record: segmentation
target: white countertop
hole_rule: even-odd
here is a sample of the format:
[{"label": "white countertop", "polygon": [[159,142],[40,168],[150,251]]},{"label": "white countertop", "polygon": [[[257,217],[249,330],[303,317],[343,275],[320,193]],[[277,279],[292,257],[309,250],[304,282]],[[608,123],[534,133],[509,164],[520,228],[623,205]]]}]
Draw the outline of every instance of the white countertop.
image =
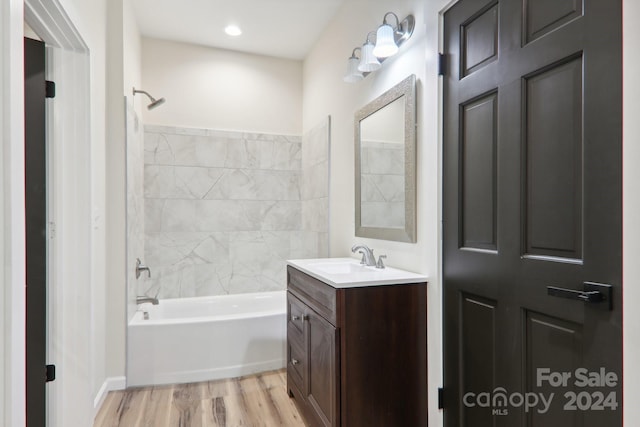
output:
[{"label": "white countertop", "polygon": [[308,259],[288,260],[287,264],[335,288],[345,288],[399,284],[420,283],[427,282],[428,278],[427,276],[411,272],[390,267],[380,269],[361,265],[359,260],[354,258],[320,258],[318,259]]}]

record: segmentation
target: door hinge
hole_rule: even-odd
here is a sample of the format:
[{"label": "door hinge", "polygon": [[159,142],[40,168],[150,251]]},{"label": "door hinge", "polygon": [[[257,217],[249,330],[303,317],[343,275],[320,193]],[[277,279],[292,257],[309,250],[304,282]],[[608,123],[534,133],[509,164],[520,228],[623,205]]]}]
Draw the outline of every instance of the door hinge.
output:
[{"label": "door hinge", "polygon": [[49,239],[51,240],[56,238],[56,223],[52,221],[50,221],[49,224]]},{"label": "door hinge", "polygon": [[442,76],[446,75],[447,71],[447,55],[443,53],[439,53],[438,56],[438,76]]},{"label": "door hinge", "polygon": [[45,86],[45,97],[48,98],[55,98],[56,92],[56,86],[55,82],[46,80],[48,81],[45,81],[46,85]]},{"label": "door hinge", "polygon": [[444,389],[442,388],[438,388],[438,409],[444,409]]},{"label": "door hinge", "polygon": [[46,365],[45,370],[46,377],[45,378],[45,382],[51,382],[55,380],[56,378],[56,369],[55,365]]}]

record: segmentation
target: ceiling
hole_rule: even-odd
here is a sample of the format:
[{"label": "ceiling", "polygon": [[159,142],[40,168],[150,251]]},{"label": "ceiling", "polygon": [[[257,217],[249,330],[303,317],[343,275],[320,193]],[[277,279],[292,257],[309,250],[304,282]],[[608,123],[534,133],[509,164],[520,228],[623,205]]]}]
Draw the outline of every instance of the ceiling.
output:
[{"label": "ceiling", "polygon": [[[143,36],[189,43],[290,59],[304,59],[331,19],[345,0],[133,0],[134,10],[140,31]],[[242,29],[242,35],[234,37],[225,34],[224,27],[233,23]]]}]

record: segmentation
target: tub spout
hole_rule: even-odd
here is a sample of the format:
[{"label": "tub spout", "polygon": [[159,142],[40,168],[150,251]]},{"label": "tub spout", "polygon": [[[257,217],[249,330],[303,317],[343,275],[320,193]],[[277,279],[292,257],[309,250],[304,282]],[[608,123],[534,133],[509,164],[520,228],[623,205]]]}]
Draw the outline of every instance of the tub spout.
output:
[{"label": "tub spout", "polygon": [[154,305],[158,305],[159,304],[159,300],[158,299],[154,297],[144,296],[137,296],[136,300],[136,304],[150,303]]}]

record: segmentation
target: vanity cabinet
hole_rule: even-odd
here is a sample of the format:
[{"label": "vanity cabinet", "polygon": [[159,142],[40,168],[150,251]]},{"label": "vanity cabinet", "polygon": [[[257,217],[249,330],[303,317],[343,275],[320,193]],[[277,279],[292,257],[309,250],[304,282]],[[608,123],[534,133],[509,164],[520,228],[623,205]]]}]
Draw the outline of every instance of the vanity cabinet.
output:
[{"label": "vanity cabinet", "polygon": [[427,425],[426,303],[426,283],[336,288],[288,265],[287,380],[288,393],[295,401],[307,424],[312,427],[405,426],[418,427]]}]

